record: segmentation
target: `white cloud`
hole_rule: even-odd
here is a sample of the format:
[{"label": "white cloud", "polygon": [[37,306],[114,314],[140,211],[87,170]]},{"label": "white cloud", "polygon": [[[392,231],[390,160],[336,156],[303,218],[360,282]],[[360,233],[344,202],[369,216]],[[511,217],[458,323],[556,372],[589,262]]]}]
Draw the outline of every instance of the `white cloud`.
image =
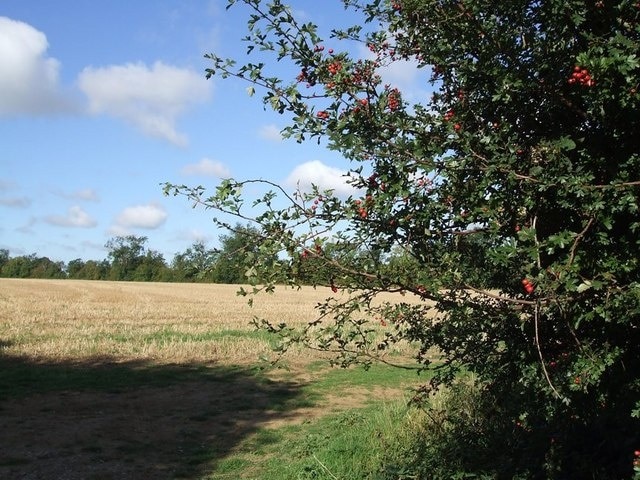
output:
[{"label": "white cloud", "polygon": [[89,99],[89,110],[95,114],[107,114],[123,120],[133,125],[148,135],[164,139],[178,146],[186,146],[188,137],[176,130],[175,121],[191,105],[209,100],[212,85],[201,73],[156,62],[150,68],[142,63],[109,66],[101,68],[86,67],[80,74],[78,80],[79,86]]},{"label": "white cloud", "polygon": [[127,207],[120,213],[116,219],[116,224],[113,228],[117,231],[125,231],[130,228],[155,229],[162,225],[167,219],[167,213],[162,207],[153,204],[142,205]]},{"label": "white cloud", "polygon": [[96,220],[94,219],[79,206],[71,206],[66,216],[52,215],[46,217],[45,221],[50,224],[63,227],[91,228],[96,226],[97,224]]},{"label": "white cloud", "polygon": [[275,125],[271,124],[267,125],[261,127],[258,132],[259,137],[266,140],[278,142],[282,141],[282,137],[280,129]]},{"label": "white cloud", "polygon": [[230,178],[230,171],[223,163],[206,158],[204,158],[197,163],[186,165],[182,170],[183,175],[194,175],[213,176],[221,178]]},{"label": "white cloud", "polygon": [[60,64],[56,59],[45,56],[49,45],[45,34],[37,30],[28,24],[5,17],[0,17],[0,92],[0,115],[39,114],[53,113],[70,110],[71,103],[64,99],[59,89],[59,76]]},{"label": "white cloud", "polygon": [[313,184],[321,190],[333,189],[336,195],[350,195],[355,193],[354,187],[348,183],[348,172],[337,168],[328,166],[317,160],[302,163],[294,169],[285,180],[286,184],[294,188],[299,188],[303,191],[310,191]]}]

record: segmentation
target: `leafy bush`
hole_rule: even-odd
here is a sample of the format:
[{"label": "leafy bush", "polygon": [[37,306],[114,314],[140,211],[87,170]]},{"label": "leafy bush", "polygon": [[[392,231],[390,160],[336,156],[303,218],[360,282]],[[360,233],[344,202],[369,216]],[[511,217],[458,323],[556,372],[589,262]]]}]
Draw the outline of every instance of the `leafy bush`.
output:
[{"label": "leafy bush", "polygon": [[[266,195],[245,204],[241,186],[257,181],[224,181],[210,197],[200,188],[165,185],[166,194],[183,194],[209,208],[254,221],[263,234],[253,278],[283,278],[296,286],[295,269],[310,256],[325,263],[332,275],[318,283],[354,293],[350,300],[330,299],[319,308],[319,319],[300,332],[264,321],[264,326],[292,340],[335,353],[341,365],[378,360],[397,341],[415,342],[417,366],[432,369],[432,350],[443,353],[428,390],[451,384],[465,370],[477,376],[477,388],[471,414],[451,403],[441,443],[459,474],[561,478],[631,478],[635,450],[640,447],[640,354],[640,214],[638,189],[640,185],[640,8],[635,0],[600,1],[564,0],[487,2],[482,0],[343,0],[363,19],[352,27],[333,30],[325,42],[313,23],[300,23],[281,1],[230,0],[228,5],[241,4],[250,9],[247,40],[251,54],[260,56],[258,62],[240,65],[212,54],[209,74],[245,80],[264,93],[263,102],[292,120],[282,133],[297,140],[320,139],[352,162],[351,176],[354,194],[346,199],[318,189],[292,194],[266,181]],[[384,67],[405,61],[430,73],[431,100],[416,103],[380,77]],[[415,296],[423,302],[374,302],[380,292],[398,292]],[[394,268],[384,268],[398,249],[407,257]],[[353,43],[367,46],[371,54],[354,58]],[[288,59],[296,73],[272,71]],[[374,335],[381,322],[386,328],[383,341]],[[259,262],[275,256],[286,259],[283,263]],[[326,242],[333,244],[331,257],[323,253]],[[279,62],[261,62],[270,52]],[[269,282],[254,291],[274,288]]]}]

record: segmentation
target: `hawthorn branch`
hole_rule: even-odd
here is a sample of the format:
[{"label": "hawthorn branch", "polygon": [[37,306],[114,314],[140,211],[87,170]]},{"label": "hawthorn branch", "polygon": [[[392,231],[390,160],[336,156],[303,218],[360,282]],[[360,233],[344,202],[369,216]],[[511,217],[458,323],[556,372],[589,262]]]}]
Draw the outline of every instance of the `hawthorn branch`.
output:
[{"label": "hawthorn branch", "polygon": [[553,384],[550,377],[546,367],[543,354],[541,348],[539,338],[538,317],[539,319],[539,304],[536,303],[534,311],[534,327],[535,343],[536,347],[540,360],[543,372],[548,384],[558,399],[562,399],[562,397],[556,389]]},{"label": "hawthorn branch", "polygon": [[532,301],[528,300],[512,298],[503,296],[487,291],[488,290],[479,289],[468,284],[464,284],[464,288],[471,290],[481,295],[491,298],[504,302],[511,303],[519,305],[524,305],[535,306],[538,302],[543,301],[547,302],[547,299],[540,299],[536,301]]},{"label": "hawthorn branch", "polygon": [[569,266],[572,265],[575,258],[576,251],[579,243],[584,237],[594,221],[594,217],[591,217],[586,225],[580,233],[578,233],[570,250],[570,254],[568,264]]}]

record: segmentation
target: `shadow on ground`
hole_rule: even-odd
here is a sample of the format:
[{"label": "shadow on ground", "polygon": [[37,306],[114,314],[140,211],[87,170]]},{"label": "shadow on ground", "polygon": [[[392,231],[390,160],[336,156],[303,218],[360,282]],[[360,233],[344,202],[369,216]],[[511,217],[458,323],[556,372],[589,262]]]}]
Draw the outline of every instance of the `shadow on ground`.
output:
[{"label": "shadow on ground", "polygon": [[104,359],[81,363],[40,363],[0,355],[0,478],[77,480],[202,478],[242,440],[266,424],[295,416],[297,408],[306,406],[299,384],[270,381],[250,370],[232,367],[192,365],[155,365],[144,363],[117,363]]}]

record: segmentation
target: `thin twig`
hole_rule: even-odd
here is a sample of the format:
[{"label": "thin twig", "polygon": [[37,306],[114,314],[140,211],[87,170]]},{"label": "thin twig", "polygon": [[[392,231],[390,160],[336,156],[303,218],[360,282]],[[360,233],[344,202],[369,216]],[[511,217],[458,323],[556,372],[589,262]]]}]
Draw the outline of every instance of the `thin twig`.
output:
[{"label": "thin twig", "polygon": [[506,302],[521,305],[537,305],[537,301],[532,301],[513,298],[503,296],[492,293],[486,290],[479,289],[468,284],[465,284],[464,287],[477,293],[487,297]]},{"label": "thin twig", "polygon": [[557,398],[561,399],[562,397],[558,392],[552,383],[551,379],[546,368],[539,340],[538,321],[539,306],[537,303],[534,310],[534,325],[535,339],[535,343],[540,360],[542,368],[544,374],[548,384],[556,396]]},{"label": "thin twig", "polygon": [[536,247],[537,261],[537,266],[539,270],[541,266],[540,245],[537,234],[537,227],[536,229],[537,221],[537,215],[533,218],[532,224],[532,228],[535,233],[534,235],[534,239]]},{"label": "thin twig", "polygon": [[572,265],[574,260],[578,244],[582,238],[583,238],[594,221],[594,217],[591,217],[587,224],[584,228],[576,237],[570,251],[569,265]]}]

